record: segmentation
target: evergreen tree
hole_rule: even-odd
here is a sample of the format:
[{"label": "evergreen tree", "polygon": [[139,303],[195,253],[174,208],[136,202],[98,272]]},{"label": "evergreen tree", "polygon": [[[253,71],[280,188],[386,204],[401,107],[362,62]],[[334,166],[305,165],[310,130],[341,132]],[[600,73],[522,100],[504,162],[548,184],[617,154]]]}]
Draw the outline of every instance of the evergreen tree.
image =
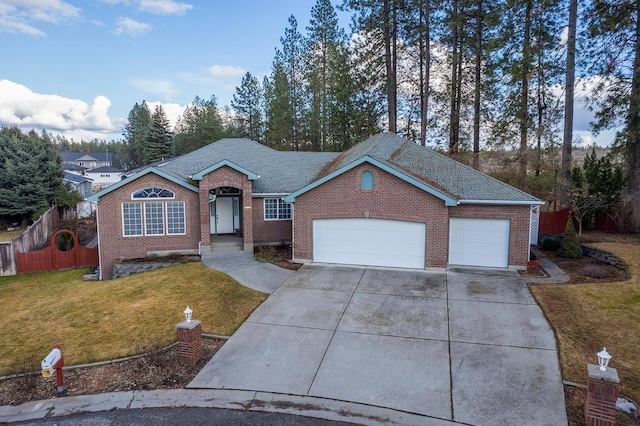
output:
[{"label": "evergreen tree", "polygon": [[395,133],[397,129],[398,94],[397,73],[399,37],[398,19],[405,6],[405,0],[343,0],[342,9],[354,11],[352,20],[353,30],[359,33],[361,39],[356,41],[359,60],[358,71],[366,73],[370,82],[375,82],[382,87],[383,92],[386,96],[387,124],[389,131]]},{"label": "evergreen tree", "polygon": [[[175,131],[175,135],[173,136],[174,154],[179,155],[187,153],[227,136],[222,119],[219,112],[215,95],[212,95],[208,101],[196,96],[191,104],[187,106],[181,117],[177,120]],[[166,153],[162,155],[167,157]]]},{"label": "evergreen tree", "polygon": [[289,27],[285,29],[285,36],[280,39],[282,46],[282,50],[276,50],[276,57],[286,78],[287,84],[289,105],[288,109],[291,115],[290,120],[285,120],[291,127],[290,131],[291,137],[289,149],[296,151],[303,149],[309,149],[306,142],[306,130],[304,120],[306,113],[307,101],[306,97],[307,93],[305,78],[306,74],[305,65],[305,48],[303,36],[299,32],[297,26],[297,21],[292,14],[289,18]]},{"label": "evergreen tree", "polygon": [[266,144],[271,147],[276,149],[289,150],[295,145],[294,138],[294,129],[292,105],[290,94],[289,84],[286,73],[280,60],[276,57],[273,64],[272,73],[269,79],[265,78],[263,86],[265,91],[266,119],[266,128],[265,130]]},{"label": "evergreen tree", "polygon": [[157,161],[168,158],[172,156],[172,134],[169,127],[169,121],[161,105],[157,105],[151,117],[151,124],[145,134],[143,139],[144,143],[144,159],[146,164],[150,164]]},{"label": "evergreen tree", "polygon": [[2,127],[0,131],[0,216],[10,221],[24,221],[36,212],[46,210],[56,198],[56,192],[65,190],[63,180],[62,159],[55,149],[53,142],[44,131],[40,136],[34,130],[24,133],[16,127]]},{"label": "evergreen tree", "polygon": [[582,249],[571,217],[569,217],[566,226],[563,238],[562,244],[558,250],[557,255],[564,258],[577,259],[581,258],[583,255]]},{"label": "evergreen tree", "polygon": [[310,24],[307,28],[308,34],[306,41],[307,45],[307,80],[309,85],[308,89],[310,100],[310,108],[308,113],[309,135],[312,151],[324,151],[332,149],[333,142],[330,138],[329,126],[331,105],[334,101],[331,97],[334,93],[333,87],[337,84],[332,78],[333,70],[342,64],[339,50],[345,42],[345,34],[338,26],[337,14],[330,0],[317,0],[311,11],[311,17]]},{"label": "evergreen tree", "polygon": [[145,101],[140,104],[135,104],[129,114],[127,122],[124,129],[123,134],[129,155],[128,155],[130,163],[128,168],[136,168],[145,164],[145,146],[144,139],[147,132],[151,125],[151,113]]},{"label": "evergreen tree", "polygon": [[589,64],[588,73],[600,76],[590,104],[596,109],[596,121],[593,126],[595,130],[622,128],[616,138],[615,145],[623,150],[625,155],[628,178],[626,189],[626,195],[634,206],[636,219],[636,226],[640,226],[640,7],[640,3],[620,0],[602,0],[594,3],[586,13],[589,36],[584,51],[586,60]]},{"label": "evergreen tree", "polygon": [[259,142],[263,142],[263,116],[261,107],[263,102],[264,97],[263,90],[258,79],[248,71],[243,78],[240,86],[236,87],[236,91],[231,102],[231,105],[235,112],[235,131],[237,136],[251,139]]}]

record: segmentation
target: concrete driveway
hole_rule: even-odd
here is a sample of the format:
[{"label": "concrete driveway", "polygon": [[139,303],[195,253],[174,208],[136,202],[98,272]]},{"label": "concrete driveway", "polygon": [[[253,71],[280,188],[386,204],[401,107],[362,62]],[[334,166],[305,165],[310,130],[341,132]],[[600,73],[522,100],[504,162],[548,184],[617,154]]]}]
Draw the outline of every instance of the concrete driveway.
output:
[{"label": "concrete driveway", "polygon": [[348,267],[311,264],[304,266],[289,278],[256,310],[194,379],[188,388],[228,389],[322,398],[386,408],[409,414],[423,424],[513,424],[552,425],[567,424],[562,383],[554,334],[521,278],[513,271],[454,268],[444,272]]}]

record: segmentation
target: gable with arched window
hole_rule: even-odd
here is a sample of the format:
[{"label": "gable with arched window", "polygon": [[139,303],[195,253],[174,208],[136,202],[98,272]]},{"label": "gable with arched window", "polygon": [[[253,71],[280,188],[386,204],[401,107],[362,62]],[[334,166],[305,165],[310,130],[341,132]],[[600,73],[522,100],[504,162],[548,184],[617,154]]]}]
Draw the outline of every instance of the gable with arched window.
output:
[{"label": "gable with arched window", "polygon": [[175,193],[167,189],[155,187],[148,187],[136,191],[131,194],[132,200],[142,199],[147,200],[153,199],[155,201],[122,202],[123,236],[139,236],[186,235],[185,201],[167,201],[175,198]]}]

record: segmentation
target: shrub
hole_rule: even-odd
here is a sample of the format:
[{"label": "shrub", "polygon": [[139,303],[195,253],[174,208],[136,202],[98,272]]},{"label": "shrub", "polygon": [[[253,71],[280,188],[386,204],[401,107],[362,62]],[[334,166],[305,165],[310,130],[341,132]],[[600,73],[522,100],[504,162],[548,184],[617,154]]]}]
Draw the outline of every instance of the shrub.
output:
[{"label": "shrub", "polygon": [[582,249],[579,242],[578,236],[575,230],[571,216],[568,220],[566,226],[562,244],[558,250],[557,253],[558,256],[571,259],[580,259],[583,255]]},{"label": "shrub", "polygon": [[582,273],[585,276],[593,278],[604,278],[608,275],[607,274],[606,270],[600,266],[596,264],[591,264],[584,267]]},{"label": "shrub", "polygon": [[540,247],[544,250],[549,251],[555,251],[559,249],[562,244],[562,243],[561,239],[557,238],[545,238],[542,242],[542,246]]}]

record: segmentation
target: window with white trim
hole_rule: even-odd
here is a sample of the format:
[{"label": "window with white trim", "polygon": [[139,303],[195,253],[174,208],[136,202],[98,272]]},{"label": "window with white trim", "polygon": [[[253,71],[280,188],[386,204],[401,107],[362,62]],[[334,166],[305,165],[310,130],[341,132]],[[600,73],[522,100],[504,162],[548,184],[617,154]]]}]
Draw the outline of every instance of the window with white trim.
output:
[{"label": "window with white trim", "polygon": [[164,211],[162,202],[144,202],[145,218],[145,235],[164,235]]},{"label": "window with white trim", "polygon": [[291,220],[291,204],[286,202],[281,199],[275,198],[264,198],[264,220]]},{"label": "window with white trim", "polygon": [[124,236],[142,236],[142,222],[141,203],[137,202],[126,202],[122,204],[123,232]]},{"label": "window with white trim", "polygon": [[177,235],[186,234],[185,215],[185,203],[182,201],[176,201],[172,202],[166,202],[167,208],[167,234],[172,235]]},{"label": "window with white trim", "polygon": [[184,201],[176,201],[162,200],[175,198],[175,192],[162,188],[150,187],[136,191],[131,194],[132,199],[145,199],[149,201],[139,202],[122,202],[123,236],[139,236],[186,235],[186,207]]}]

